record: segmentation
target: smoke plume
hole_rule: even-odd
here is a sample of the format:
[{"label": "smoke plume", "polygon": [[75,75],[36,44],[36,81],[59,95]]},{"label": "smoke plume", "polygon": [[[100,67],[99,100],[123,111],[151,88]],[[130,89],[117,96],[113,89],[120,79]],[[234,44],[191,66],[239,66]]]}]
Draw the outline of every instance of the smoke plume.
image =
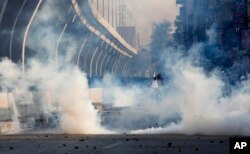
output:
[{"label": "smoke plume", "polygon": [[[130,126],[134,124],[132,128],[127,126],[129,133],[138,133],[143,134],[147,133],[156,134],[160,133],[173,134],[183,134],[194,135],[198,134],[207,135],[250,135],[249,127],[250,125],[250,106],[249,102],[250,96],[250,81],[248,80],[237,83],[237,86],[232,86],[231,93],[230,95],[224,95],[228,83],[223,80],[221,74],[221,69],[215,67],[211,72],[207,72],[204,67],[200,64],[200,60],[202,60],[202,53],[206,45],[213,45],[216,33],[215,29],[210,29],[208,32],[208,41],[202,43],[194,44],[192,48],[188,51],[191,56],[185,57],[179,55],[177,50],[172,54],[173,49],[166,49],[166,54],[161,56],[165,58],[165,72],[168,76],[167,83],[162,86],[158,89],[154,89],[146,87],[134,86],[124,86],[120,84],[118,89],[116,84],[112,90],[112,85],[108,86],[110,91],[115,91],[113,98],[114,106],[117,106],[117,102],[126,102],[119,106],[125,105],[128,108],[121,112],[121,120],[117,122],[116,126],[122,125],[124,127],[129,124]],[[120,130],[125,131],[121,127]],[[217,51],[216,47],[213,49]],[[148,122],[146,126],[144,124]]]}]

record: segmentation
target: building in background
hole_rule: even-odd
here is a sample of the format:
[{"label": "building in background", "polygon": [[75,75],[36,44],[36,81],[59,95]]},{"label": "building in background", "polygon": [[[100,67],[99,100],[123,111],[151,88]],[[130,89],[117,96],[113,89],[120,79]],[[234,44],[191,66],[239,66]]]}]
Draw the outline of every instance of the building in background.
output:
[{"label": "building in background", "polygon": [[138,48],[137,38],[136,21],[131,12],[124,3],[120,3],[119,8],[118,18],[117,31],[130,45],[136,48]]},{"label": "building in background", "polygon": [[247,0],[247,6],[248,10],[247,8],[248,12],[247,10],[248,14],[248,30],[250,27],[250,0]]},{"label": "building in background", "polygon": [[[233,1],[235,0],[223,0],[219,1],[215,0],[177,0],[177,4],[180,4],[180,14],[178,18],[180,20],[181,24],[181,28],[183,33],[182,40],[183,45],[185,45],[188,49],[193,43],[206,41],[207,37],[206,32],[208,30],[214,26],[220,36],[218,36],[219,40],[218,44],[222,47],[224,42],[223,37],[226,36],[226,33],[231,33],[232,29],[235,36],[236,35],[235,28],[233,24]],[[235,45],[236,47],[236,43],[232,43]]]},{"label": "building in background", "polygon": [[180,5],[180,13],[176,21],[177,33],[175,34],[175,38],[178,43],[185,46],[188,50],[194,43],[201,42],[205,42],[208,40],[207,31],[213,27],[216,32],[216,45],[219,49],[224,51],[231,56],[232,63],[241,63],[241,72],[250,72],[249,67],[249,60],[250,32],[249,30],[250,26],[249,20],[250,8],[249,4],[250,0],[190,0],[176,0],[176,3]]},{"label": "building in background", "polygon": [[94,7],[105,20],[123,37],[125,41],[131,45],[133,47],[138,49],[140,48],[139,43],[140,45],[138,37],[139,35],[137,31],[136,23],[136,19],[135,18],[127,6],[124,2],[124,0],[93,0],[91,1]]},{"label": "building in background", "polygon": [[250,71],[250,0],[247,0],[247,27],[246,29],[242,31],[242,47],[244,50],[244,52],[243,52],[245,56],[244,57],[244,64],[246,67],[248,74]]}]

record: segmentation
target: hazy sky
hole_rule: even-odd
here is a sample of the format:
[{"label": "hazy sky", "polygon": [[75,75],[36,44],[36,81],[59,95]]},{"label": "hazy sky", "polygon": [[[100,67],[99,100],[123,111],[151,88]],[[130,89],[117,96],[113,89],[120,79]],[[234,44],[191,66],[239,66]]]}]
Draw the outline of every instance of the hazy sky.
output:
[{"label": "hazy sky", "polygon": [[141,45],[144,45],[148,43],[150,39],[150,36],[152,31],[152,27],[153,23],[156,23],[165,20],[174,21],[176,16],[178,13],[178,9],[176,4],[176,0],[124,0],[124,1],[128,6],[132,12],[135,17],[137,21],[138,30],[140,34],[141,38]]}]

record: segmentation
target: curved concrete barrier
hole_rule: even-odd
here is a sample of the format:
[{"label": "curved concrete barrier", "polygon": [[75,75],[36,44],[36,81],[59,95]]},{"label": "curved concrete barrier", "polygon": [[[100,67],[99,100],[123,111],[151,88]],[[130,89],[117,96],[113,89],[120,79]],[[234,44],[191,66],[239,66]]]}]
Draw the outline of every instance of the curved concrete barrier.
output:
[{"label": "curved concrete barrier", "polygon": [[19,128],[19,123],[17,122],[8,121],[6,122],[0,122],[0,134],[10,134],[8,133],[18,132],[18,131],[20,127]]},{"label": "curved concrete barrier", "polygon": [[4,92],[0,93],[0,134],[5,134],[13,132],[17,132],[19,128],[19,124],[18,122],[14,122],[12,121],[13,115],[16,111],[15,111],[16,109],[13,104],[14,102],[14,95],[11,93],[2,93]]}]

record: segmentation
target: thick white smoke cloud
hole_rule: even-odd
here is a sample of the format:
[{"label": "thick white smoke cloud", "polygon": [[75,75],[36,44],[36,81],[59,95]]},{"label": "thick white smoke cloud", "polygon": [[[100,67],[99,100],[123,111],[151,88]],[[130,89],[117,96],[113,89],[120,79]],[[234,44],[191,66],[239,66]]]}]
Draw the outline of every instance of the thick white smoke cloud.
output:
[{"label": "thick white smoke cloud", "polygon": [[[126,86],[114,81],[108,74],[104,79],[104,83],[105,93],[108,93],[105,99],[115,107],[127,107],[131,109],[119,112],[120,121],[110,121],[120,126],[120,128],[114,131],[121,132],[126,131],[132,133],[169,133],[187,134],[191,135],[195,134],[216,135],[250,135],[250,102],[250,81],[244,81],[236,88],[232,90],[232,95],[227,97],[223,97],[223,89],[224,83],[216,71],[207,76],[201,67],[194,66],[195,61],[195,57],[199,57],[199,52],[203,47],[203,42],[192,47],[189,52],[191,56],[190,58],[182,58],[179,56],[160,55],[166,58],[166,73],[171,75],[170,82],[159,89],[154,89],[144,86]],[[51,0],[38,13],[33,25],[26,46],[36,52],[36,57],[28,60],[26,69],[24,74],[19,66],[6,59],[1,60],[0,65],[0,85],[19,95],[30,93],[30,87],[35,87],[38,98],[42,108],[36,111],[51,114],[55,112],[59,114],[59,123],[61,131],[65,133],[80,134],[102,134],[111,132],[101,126],[101,121],[89,98],[89,89],[87,81],[86,74],[82,72],[71,63],[77,49],[76,44],[72,43],[78,41],[65,31],[65,37],[61,40],[62,44],[70,40],[72,42],[66,47],[67,54],[59,54],[58,61],[58,70],[56,70],[55,63],[55,54],[57,41],[60,34],[54,31],[54,27],[47,26],[42,23],[53,20],[56,10],[52,9],[51,6],[55,5]],[[127,126],[128,121],[134,121],[137,127],[126,130],[120,129]],[[152,116],[157,118],[153,118],[154,125],[140,126],[142,124],[147,122]],[[214,31],[210,31],[209,35],[214,35]],[[26,102],[18,101],[17,103],[28,103]],[[213,43],[212,39],[207,43]],[[141,127],[144,129],[136,130]]]},{"label": "thick white smoke cloud", "polygon": [[[163,133],[186,134],[192,135],[196,134],[211,135],[250,135],[249,127],[250,125],[250,104],[249,106],[250,90],[249,81],[245,81],[240,89],[234,89],[231,97],[222,98],[222,87],[223,83],[218,77],[214,76],[209,77],[205,76],[203,72],[198,68],[189,65],[185,65],[183,70],[179,72],[175,75],[174,82],[178,88],[178,91],[170,96],[170,101],[174,101],[174,105],[179,106],[179,111],[182,116],[181,122],[177,124],[173,123],[165,127],[157,128],[152,128],[145,130],[140,130],[133,133]],[[170,102],[168,101],[162,103],[167,104]],[[164,112],[160,113],[160,114],[164,115]],[[168,110],[164,111],[168,113]]]},{"label": "thick white smoke cloud", "polygon": [[[59,47],[57,47],[58,41],[60,34],[56,29],[55,21],[59,20],[59,24],[65,23],[61,15],[59,8],[53,6],[62,2],[46,1],[37,14],[29,32],[26,47],[28,49],[32,52],[33,58],[29,57],[26,57],[26,66],[24,74],[18,64],[13,63],[7,59],[2,59],[0,63],[0,85],[5,88],[10,90],[15,96],[15,101],[17,105],[26,104],[32,105],[34,103],[37,107],[32,112],[38,115],[42,113],[48,115],[55,113],[58,115],[59,127],[57,132],[76,134],[99,134],[110,133],[101,126],[99,117],[89,97],[89,88],[86,74],[80,71],[80,69],[74,64],[78,40],[71,34],[66,32],[62,35],[64,36],[59,43],[62,44],[68,44],[63,50],[67,51],[66,53]],[[31,100],[28,104],[27,95],[33,93],[33,103]],[[56,50],[58,50],[57,63],[56,60]],[[21,95],[25,98],[20,99]]]},{"label": "thick white smoke cloud", "polygon": [[[240,83],[232,89],[232,94],[229,96],[224,96],[225,84],[221,77],[218,69],[208,75],[203,68],[198,66],[197,58],[201,58],[199,54],[206,44],[214,44],[214,35],[216,35],[216,31],[211,29],[207,32],[209,37],[208,42],[201,43],[193,45],[189,52],[191,56],[186,58],[181,58],[178,53],[173,56],[169,57],[169,54],[162,56],[165,57],[166,65],[165,73],[170,76],[169,82],[160,89],[152,90],[151,88],[139,87],[134,86],[130,87],[115,88],[114,98],[115,106],[119,102],[126,102],[126,106],[136,110],[136,113],[143,112],[139,115],[135,114],[131,116],[129,112],[124,115],[121,113],[121,117],[125,119],[131,119],[143,121],[153,115],[159,117],[153,121],[161,126],[149,126],[145,129],[134,130],[129,133],[138,133],[143,134],[147,133],[156,134],[160,133],[173,134],[184,134],[193,135],[197,134],[208,135],[250,135],[249,126],[250,128],[250,81],[248,80]],[[171,117],[177,120],[168,121]],[[143,108],[138,108],[138,106],[143,106]]]},{"label": "thick white smoke cloud", "polygon": [[[89,96],[89,89],[87,81],[86,75],[77,68],[72,66],[69,66],[63,70],[59,71],[54,71],[54,64],[46,64],[38,62],[36,59],[31,60],[29,69],[27,69],[24,78],[20,68],[8,60],[6,58],[0,62],[0,68],[4,68],[1,72],[1,84],[3,87],[14,88],[13,92],[25,93],[26,94],[30,92],[29,87],[33,85],[39,89],[38,93],[42,103],[42,109],[44,113],[49,114],[54,112],[58,113],[59,117],[59,122],[61,131],[65,133],[80,134],[90,134],[109,133],[106,131],[100,126],[100,122],[96,111],[91,103]],[[36,104],[38,102],[33,102]]]}]

